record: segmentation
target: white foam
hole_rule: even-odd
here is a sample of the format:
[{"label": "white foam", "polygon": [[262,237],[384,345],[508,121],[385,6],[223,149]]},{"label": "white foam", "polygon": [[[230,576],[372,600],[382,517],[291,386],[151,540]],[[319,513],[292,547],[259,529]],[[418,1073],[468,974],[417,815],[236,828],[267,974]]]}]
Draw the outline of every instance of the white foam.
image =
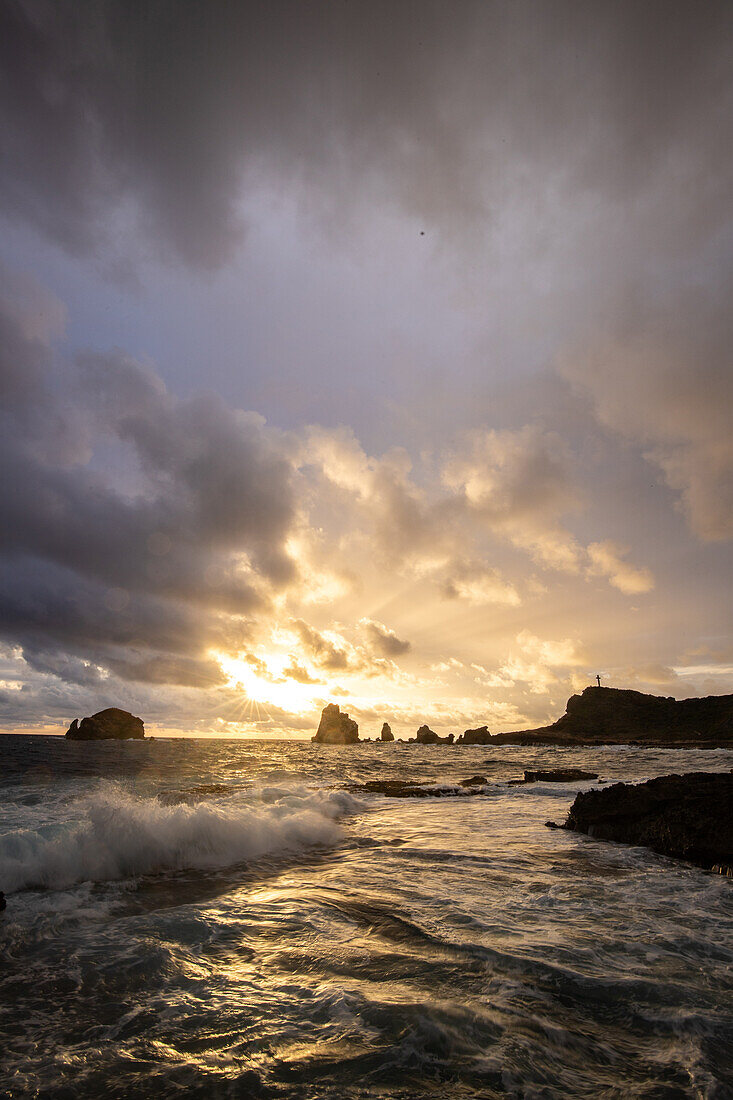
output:
[{"label": "white foam", "polygon": [[28,888],[62,889],[80,882],[120,879],[166,870],[216,868],[272,854],[337,843],[343,834],[337,819],[360,808],[360,804],[343,791],[315,791],[284,789],[251,793],[247,803],[238,805],[203,802],[193,805],[164,805],[155,798],[141,798],[111,783],[70,806],[74,821],[37,830],[17,830],[0,836],[0,889],[7,893]]}]

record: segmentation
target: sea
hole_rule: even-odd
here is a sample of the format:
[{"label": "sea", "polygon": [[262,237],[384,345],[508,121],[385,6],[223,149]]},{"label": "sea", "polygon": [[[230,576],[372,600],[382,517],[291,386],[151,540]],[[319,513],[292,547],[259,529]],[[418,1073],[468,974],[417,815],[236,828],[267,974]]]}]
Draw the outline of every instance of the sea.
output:
[{"label": "sea", "polygon": [[[60,1098],[236,1097],[335,1100],[438,1098],[733,1098],[733,880],[644,850],[545,827],[547,820],[562,821],[576,794],[596,782],[510,786],[528,768],[578,767],[597,772],[603,781],[638,781],[674,772],[731,770],[733,752],[618,747],[422,746],[399,743],[329,746],[300,741],[188,739],[85,743],[50,737],[0,736],[0,886],[8,902],[0,917],[0,1097]],[[359,784],[388,778],[454,788],[442,798],[396,798],[359,791]],[[469,797],[459,782],[477,774],[487,779],[479,795]]]}]

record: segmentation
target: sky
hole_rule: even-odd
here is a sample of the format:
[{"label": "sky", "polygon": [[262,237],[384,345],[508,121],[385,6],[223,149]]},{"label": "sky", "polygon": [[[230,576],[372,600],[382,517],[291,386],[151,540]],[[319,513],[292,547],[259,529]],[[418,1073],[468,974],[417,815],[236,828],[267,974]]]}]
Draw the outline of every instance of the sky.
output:
[{"label": "sky", "polygon": [[678,697],[733,692],[731,544],[733,537],[733,179],[733,9],[727,0],[544,0],[176,2],[4,0],[0,19],[0,728],[62,734],[72,719],[114,705],[144,717],[148,733],[310,737],[326,702],[337,702],[373,737],[386,720],[404,738],[425,722],[441,733],[487,724],[492,732],[536,727],[562,714],[568,696],[593,682]]}]

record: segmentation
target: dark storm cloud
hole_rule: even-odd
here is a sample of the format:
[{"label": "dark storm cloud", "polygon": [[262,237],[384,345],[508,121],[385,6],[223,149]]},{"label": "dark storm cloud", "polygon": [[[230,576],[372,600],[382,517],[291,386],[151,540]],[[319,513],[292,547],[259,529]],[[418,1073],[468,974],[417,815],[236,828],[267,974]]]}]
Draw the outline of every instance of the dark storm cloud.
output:
[{"label": "dark storm cloud", "polygon": [[[23,648],[26,661],[36,669],[83,685],[110,673],[126,680],[206,686],[222,681],[221,671],[205,650],[241,644],[247,632],[245,616],[268,605],[269,593],[294,580],[294,566],[283,547],[295,515],[287,446],[277,433],[269,433],[260,417],[238,414],[213,397],[175,400],[151,371],[122,356],[87,356],[78,364],[57,364],[37,314],[46,299],[25,295],[23,313],[12,297],[0,302],[0,385],[5,399],[0,414],[0,510],[4,518],[0,533],[0,630],[4,639]],[[72,412],[57,389],[60,379],[74,398]]]},{"label": "dark storm cloud", "polygon": [[729,272],[716,272],[721,282],[707,293],[697,287],[669,293],[660,307],[644,310],[633,308],[620,318],[612,330],[595,335],[585,348],[563,357],[560,369],[573,384],[591,397],[598,420],[640,445],[647,460],[660,471],[668,485],[679,493],[679,501],[692,530],[702,539],[713,541],[733,538],[733,433],[730,413],[733,408],[733,322],[729,308],[733,287]]},{"label": "dark storm cloud", "polygon": [[[489,215],[510,195],[541,202],[547,187],[578,193],[599,191],[611,202],[629,201],[650,188],[670,209],[678,236],[704,232],[718,221],[730,197],[727,147],[731,110],[731,8],[728,3],[648,2],[459,3],[421,2],[297,3],[287,0],[232,4],[211,0],[59,4],[37,0],[7,0],[0,30],[0,139],[4,151],[0,195],[5,212],[22,216],[73,250],[93,250],[106,235],[113,212],[127,225],[133,207],[139,226],[192,265],[217,266],[230,255],[242,232],[236,203],[253,178],[317,184],[325,216],[342,218],[355,199],[391,200],[439,230]],[[687,196],[683,212],[675,206],[679,183]],[[689,201],[691,189],[705,194],[705,203]],[[658,238],[673,228],[662,216]]]}]

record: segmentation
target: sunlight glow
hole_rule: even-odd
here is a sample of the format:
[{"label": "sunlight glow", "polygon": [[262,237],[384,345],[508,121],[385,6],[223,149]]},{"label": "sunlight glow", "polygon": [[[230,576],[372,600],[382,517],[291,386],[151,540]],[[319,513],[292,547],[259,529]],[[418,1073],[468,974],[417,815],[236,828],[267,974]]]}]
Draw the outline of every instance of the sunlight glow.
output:
[{"label": "sunlight glow", "polygon": [[287,674],[292,662],[287,654],[272,653],[248,659],[244,656],[214,652],[213,655],[228,678],[229,686],[241,689],[247,698],[255,703],[268,704],[296,714],[302,714],[312,709],[314,699],[324,693],[324,683],[303,683]]}]

